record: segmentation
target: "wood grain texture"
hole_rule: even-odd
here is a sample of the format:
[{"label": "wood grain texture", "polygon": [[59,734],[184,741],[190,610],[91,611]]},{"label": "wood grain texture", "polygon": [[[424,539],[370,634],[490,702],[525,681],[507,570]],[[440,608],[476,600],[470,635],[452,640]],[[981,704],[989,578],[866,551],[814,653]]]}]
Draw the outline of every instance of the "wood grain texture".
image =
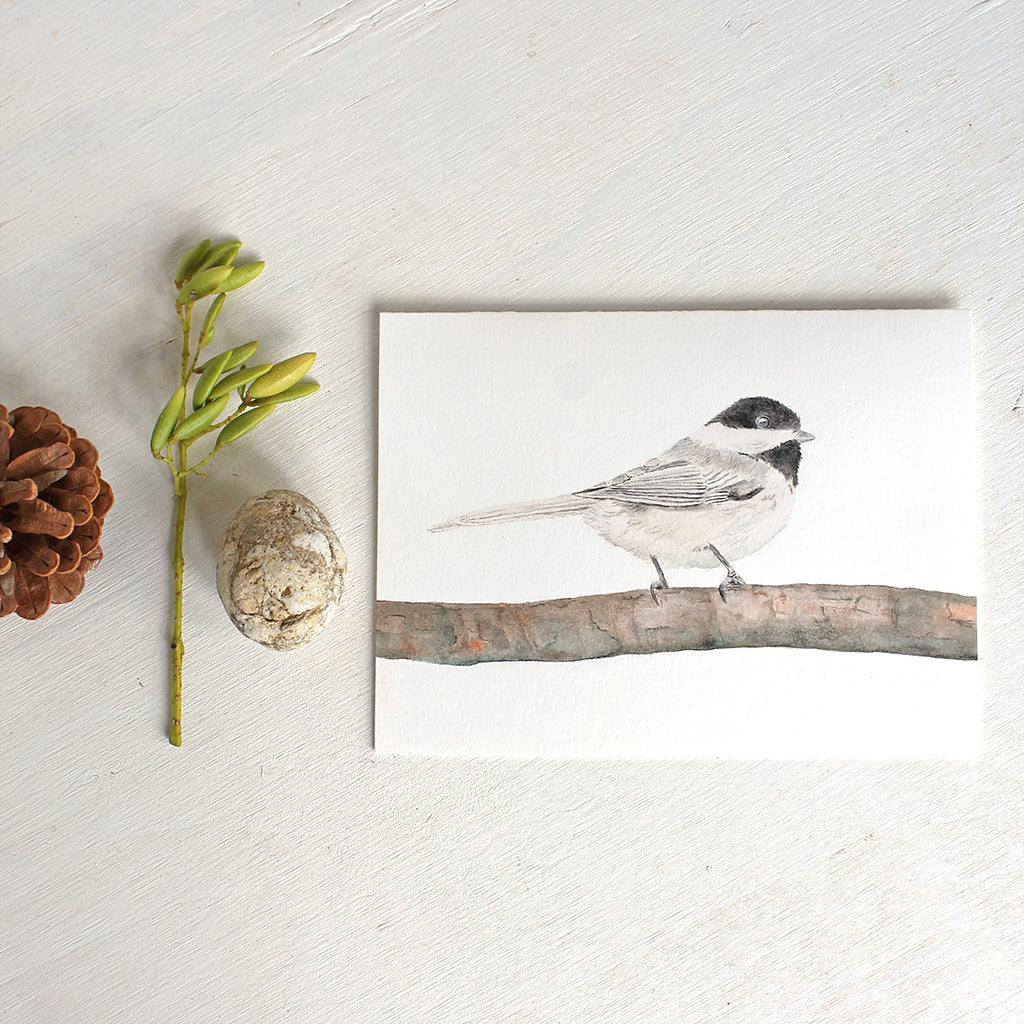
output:
[{"label": "wood grain texture", "polygon": [[461,666],[500,661],[541,661],[564,662],[623,655],[746,647],[786,647],[846,652],[883,653],[961,660],[977,660],[976,599],[966,596],[905,588],[803,584],[777,587],[750,586],[729,594],[725,602],[715,588],[676,588],[653,595],[650,591],[595,595],[521,604],[456,604],[378,600],[376,619],[376,656]]},{"label": "wood grain texture", "polygon": [[[773,4],[511,2],[150,0],[112,8],[95,0],[14,0],[0,5],[4,53],[0,231],[0,403],[50,406],[95,443],[119,502],[104,525],[104,562],[79,600],[32,623],[5,619],[0,630],[0,1017],[23,1024],[181,1021],[796,1021],[1003,1024],[1020,1018],[1023,990],[1020,632],[1024,432],[1020,343],[1022,25],[1014,3],[784,0]],[[985,673],[984,747],[974,763],[504,761],[375,757],[372,753],[376,309],[764,307],[957,306],[974,310],[982,498],[981,664]],[[180,752],[165,743],[171,493],[146,444],[175,368],[168,276],[183,243],[238,235],[268,271],[226,311],[217,337],[237,345],[258,337],[269,356],[318,350],[317,416],[279,416],[273,445],[241,442],[210,479],[197,484],[186,554],[188,736]],[[297,489],[322,507],[350,554],[350,585],[330,632],[295,657],[259,649],[238,635],[221,611],[212,571],[222,531],[242,501],[273,486]],[[925,410],[942,444],[942,410]]]}]

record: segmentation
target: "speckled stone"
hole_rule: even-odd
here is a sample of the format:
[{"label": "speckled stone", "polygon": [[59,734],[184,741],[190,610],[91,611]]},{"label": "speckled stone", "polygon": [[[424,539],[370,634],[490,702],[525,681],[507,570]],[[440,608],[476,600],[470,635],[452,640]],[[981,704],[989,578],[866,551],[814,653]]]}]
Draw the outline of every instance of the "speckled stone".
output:
[{"label": "speckled stone", "polygon": [[246,636],[274,650],[293,649],[311,640],[330,619],[342,596],[347,560],[343,547],[322,512],[310,500],[295,491],[273,490],[247,501],[238,509],[223,538],[218,563],[217,582],[221,600],[233,623]]}]

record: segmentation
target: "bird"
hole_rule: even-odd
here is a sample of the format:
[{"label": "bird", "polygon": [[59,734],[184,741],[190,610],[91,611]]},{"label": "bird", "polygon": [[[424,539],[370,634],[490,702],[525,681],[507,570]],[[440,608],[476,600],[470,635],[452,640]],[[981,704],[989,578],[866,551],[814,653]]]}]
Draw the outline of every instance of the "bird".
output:
[{"label": "bird", "polygon": [[759,396],[739,399],[661,454],[637,467],[594,486],[555,497],[479,509],[453,517],[430,528],[431,532],[547,517],[578,516],[609,542],[653,564],[657,577],[650,587],[653,598],[669,586],[664,569],[724,567],[727,575],[718,588],[721,598],[746,585],[732,564],[764,546],[787,525],[794,503],[803,444],[815,438],[803,429],[797,413],[776,399]]}]

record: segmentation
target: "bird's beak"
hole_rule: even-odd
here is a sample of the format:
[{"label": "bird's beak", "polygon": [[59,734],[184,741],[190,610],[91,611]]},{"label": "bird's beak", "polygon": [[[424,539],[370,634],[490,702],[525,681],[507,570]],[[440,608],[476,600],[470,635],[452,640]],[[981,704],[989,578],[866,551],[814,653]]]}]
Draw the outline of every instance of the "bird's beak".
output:
[{"label": "bird's beak", "polygon": [[794,439],[801,443],[811,441],[815,439],[813,435],[805,431],[801,430],[796,433],[796,434]]}]

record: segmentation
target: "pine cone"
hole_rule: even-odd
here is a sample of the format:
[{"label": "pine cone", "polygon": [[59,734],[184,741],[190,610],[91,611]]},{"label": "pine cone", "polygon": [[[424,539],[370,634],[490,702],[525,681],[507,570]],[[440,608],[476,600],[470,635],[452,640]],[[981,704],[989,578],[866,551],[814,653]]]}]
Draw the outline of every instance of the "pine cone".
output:
[{"label": "pine cone", "polygon": [[99,544],[103,520],[113,501],[112,489],[99,473],[97,449],[47,408],[22,406],[9,412],[0,404],[0,617],[14,612],[26,619],[38,619],[52,605],[70,602],[82,592],[85,572],[97,565],[103,556]]}]

